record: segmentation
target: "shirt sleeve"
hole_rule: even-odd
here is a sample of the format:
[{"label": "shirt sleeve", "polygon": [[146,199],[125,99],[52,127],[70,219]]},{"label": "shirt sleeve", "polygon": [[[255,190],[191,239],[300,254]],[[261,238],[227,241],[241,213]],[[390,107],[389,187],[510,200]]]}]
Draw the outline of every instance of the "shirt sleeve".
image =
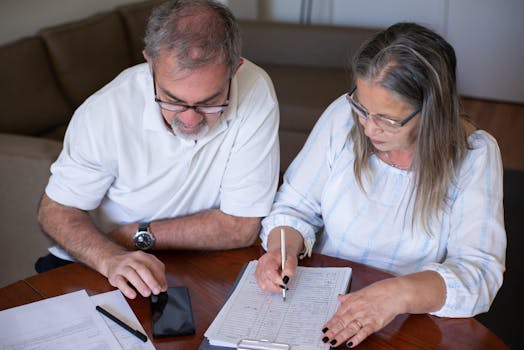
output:
[{"label": "shirt sleeve", "polygon": [[279,118],[278,102],[270,79],[265,72],[256,67],[250,67],[251,73],[238,77],[238,86],[239,98],[237,116],[240,124],[234,145],[231,151],[221,187],[221,199],[220,208],[223,212],[233,215],[244,217],[264,217],[270,212],[278,183],[279,171],[279,142],[278,138]]},{"label": "shirt sleeve", "polygon": [[267,242],[270,231],[277,226],[288,226],[294,228],[302,234],[306,248],[311,249],[316,240],[316,234],[324,227],[321,215],[321,200],[325,185],[330,175],[334,159],[342,147],[346,147],[347,135],[351,127],[352,119],[343,98],[339,98],[328,107],[314,127],[305,144],[284,175],[284,181],[277,194],[270,215],[262,221],[261,239],[263,248],[267,250]]},{"label": "shirt sleeve", "polygon": [[447,244],[447,256],[441,264],[437,263],[428,264],[424,269],[436,271],[443,277],[446,287],[446,301],[442,308],[432,314],[444,317],[470,317],[488,310],[502,283],[505,265],[506,236],[504,227],[502,197],[502,166],[499,150],[495,140],[487,133],[481,132],[482,137],[473,138],[472,142],[473,150],[470,151],[463,164],[452,201],[450,224],[450,234]]},{"label": "shirt sleeve", "polygon": [[83,210],[91,210],[97,208],[114,179],[114,173],[108,153],[115,147],[104,145],[101,137],[96,137],[96,133],[102,133],[105,128],[100,128],[98,132],[89,121],[89,103],[84,103],[75,113],[68,127],[64,140],[63,148],[58,158],[51,167],[51,176],[45,191],[48,196],[56,202]]}]

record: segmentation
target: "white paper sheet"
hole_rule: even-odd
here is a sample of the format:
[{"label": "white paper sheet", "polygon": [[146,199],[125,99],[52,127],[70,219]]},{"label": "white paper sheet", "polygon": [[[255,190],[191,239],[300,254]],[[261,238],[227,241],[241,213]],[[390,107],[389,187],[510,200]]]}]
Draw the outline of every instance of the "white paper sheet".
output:
[{"label": "white paper sheet", "polygon": [[86,292],[83,290],[5,310],[0,312],[0,348],[16,350],[42,349],[65,350],[97,350],[101,349],[114,350],[123,349],[120,345],[96,310]]},{"label": "white paper sheet", "polygon": [[95,306],[100,305],[108,311],[131,327],[145,333],[143,328],[124,297],[119,290],[100,294],[89,297],[84,289],[83,290],[5,310],[0,312],[0,349],[21,350],[51,349],[56,350],[68,349],[83,350],[115,349],[134,350],[151,350],[155,349],[150,339],[144,343],[111,320],[96,311]]},{"label": "white paper sheet", "polygon": [[205,334],[211,345],[235,347],[240,339],[260,339],[289,344],[293,350],[307,350],[328,349],[330,344],[324,344],[321,340],[321,330],[323,325],[335,312],[339,304],[336,295],[345,293],[351,276],[351,268],[307,267],[298,267],[295,275],[288,284],[289,289],[284,302],[281,293],[270,293],[261,291],[258,286],[254,277],[257,261],[251,261],[246,268],[242,277],[232,294],[208,329]]},{"label": "white paper sheet", "polygon": [[[113,291],[92,296],[91,297],[94,307],[98,304],[132,328],[140,331],[146,335],[145,331],[134,313],[122,294],[118,289]],[[150,339],[145,343],[128,332],[111,320],[106,317],[101,315],[103,317],[110,329],[121,345],[123,349],[130,350],[153,350],[155,349]]]}]

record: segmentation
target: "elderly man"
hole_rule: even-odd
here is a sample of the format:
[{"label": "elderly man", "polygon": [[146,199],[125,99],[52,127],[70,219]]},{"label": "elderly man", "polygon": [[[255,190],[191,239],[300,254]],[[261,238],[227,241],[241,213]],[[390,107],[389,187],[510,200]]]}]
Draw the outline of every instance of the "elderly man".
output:
[{"label": "elderly man", "polygon": [[80,261],[98,271],[129,298],[156,294],[167,289],[163,263],[145,251],[151,249],[226,249],[251,245],[257,237],[261,218],[269,213],[278,181],[278,104],[271,81],[265,72],[252,63],[240,57],[240,38],[234,17],[226,7],[214,1],[179,0],[165,2],[154,10],[147,26],[144,55],[147,63],[127,69],[106,86],[86,100],[75,112],[67,131],[62,152],[51,168],[52,174],[41,202],[38,214],[42,229],[58,244],[50,249],[50,254],[36,262],[37,271],[41,272],[72,260]]}]

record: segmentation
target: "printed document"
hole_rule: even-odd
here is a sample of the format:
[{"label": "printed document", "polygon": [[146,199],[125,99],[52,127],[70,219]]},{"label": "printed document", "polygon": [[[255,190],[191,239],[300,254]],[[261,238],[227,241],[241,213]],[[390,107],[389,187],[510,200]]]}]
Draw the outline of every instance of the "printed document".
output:
[{"label": "printed document", "polygon": [[99,349],[118,350],[122,348],[96,310],[85,290],[75,292],[17,307],[0,312],[0,326],[2,330],[0,337],[0,348],[17,350],[28,349],[51,349],[55,350],[84,349],[92,350]]},{"label": "printed document", "polygon": [[66,349],[85,350],[112,349],[139,350],[151,350],[155,349],[150,339],[145,343],[135,337],[111,320],[102,315],[95,309],[96,304],[102,306],[134,329],[145,332],[129,305],[119,290],[100,294],[89,297],[84,289],[83,290],[5,310],[0,312],[0,349],[24,350],[35,349],[48,349],[59,350]]},{"label": "printed document", "polygon": [[211,345],[236,348],[237,343],[242,339],[254,339],[289,344],[293,350],[324,350],[329,348],[329,344],[324,344],[321,340],[321,330],[325,322],[332,317],[339,305],[336,295],[346,293],[351,275],[351,268],[317,267],[298,267],[296,273],[288,284],[286,300],[284,301],[281,293],[264,292],[258,287],[254,274],[258,261],[251,261],[247,266],[235,289],[205,334]]},{"label": "printed document", "polygon": [[[131,327],[145,334],[146,333],[136,316],[122,294],[118,289],[110,292],[94,295],[90,297],[94,308],[97,304],[101,306],[112,314]],[[122,347],[122,349],[129,350],[156,350],[150,338],[145,343],[118,325],[113,321],[104,316],[100,315],[104,320]]]}]

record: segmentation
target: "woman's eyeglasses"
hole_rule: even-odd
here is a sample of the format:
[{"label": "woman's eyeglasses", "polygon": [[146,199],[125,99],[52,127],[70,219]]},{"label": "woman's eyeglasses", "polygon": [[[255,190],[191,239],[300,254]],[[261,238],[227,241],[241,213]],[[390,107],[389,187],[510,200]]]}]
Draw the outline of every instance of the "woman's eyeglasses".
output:
[{"label": "woman's eyeglasses", "polygon": [[346,98],[351,106],[353,111],[358,115],[358,117],[366,121],[372,118],[376,125],[383,130],[389,132],[398,132],[399,128],[400,128],[406,124],[418,114],[422,109],[418,109],[408,116],[401,121],[395,120],[385,116],[375,114],[371,114],[358,102],[353,97],[356,90],[356,86],[353,90],[346,95]]}]

